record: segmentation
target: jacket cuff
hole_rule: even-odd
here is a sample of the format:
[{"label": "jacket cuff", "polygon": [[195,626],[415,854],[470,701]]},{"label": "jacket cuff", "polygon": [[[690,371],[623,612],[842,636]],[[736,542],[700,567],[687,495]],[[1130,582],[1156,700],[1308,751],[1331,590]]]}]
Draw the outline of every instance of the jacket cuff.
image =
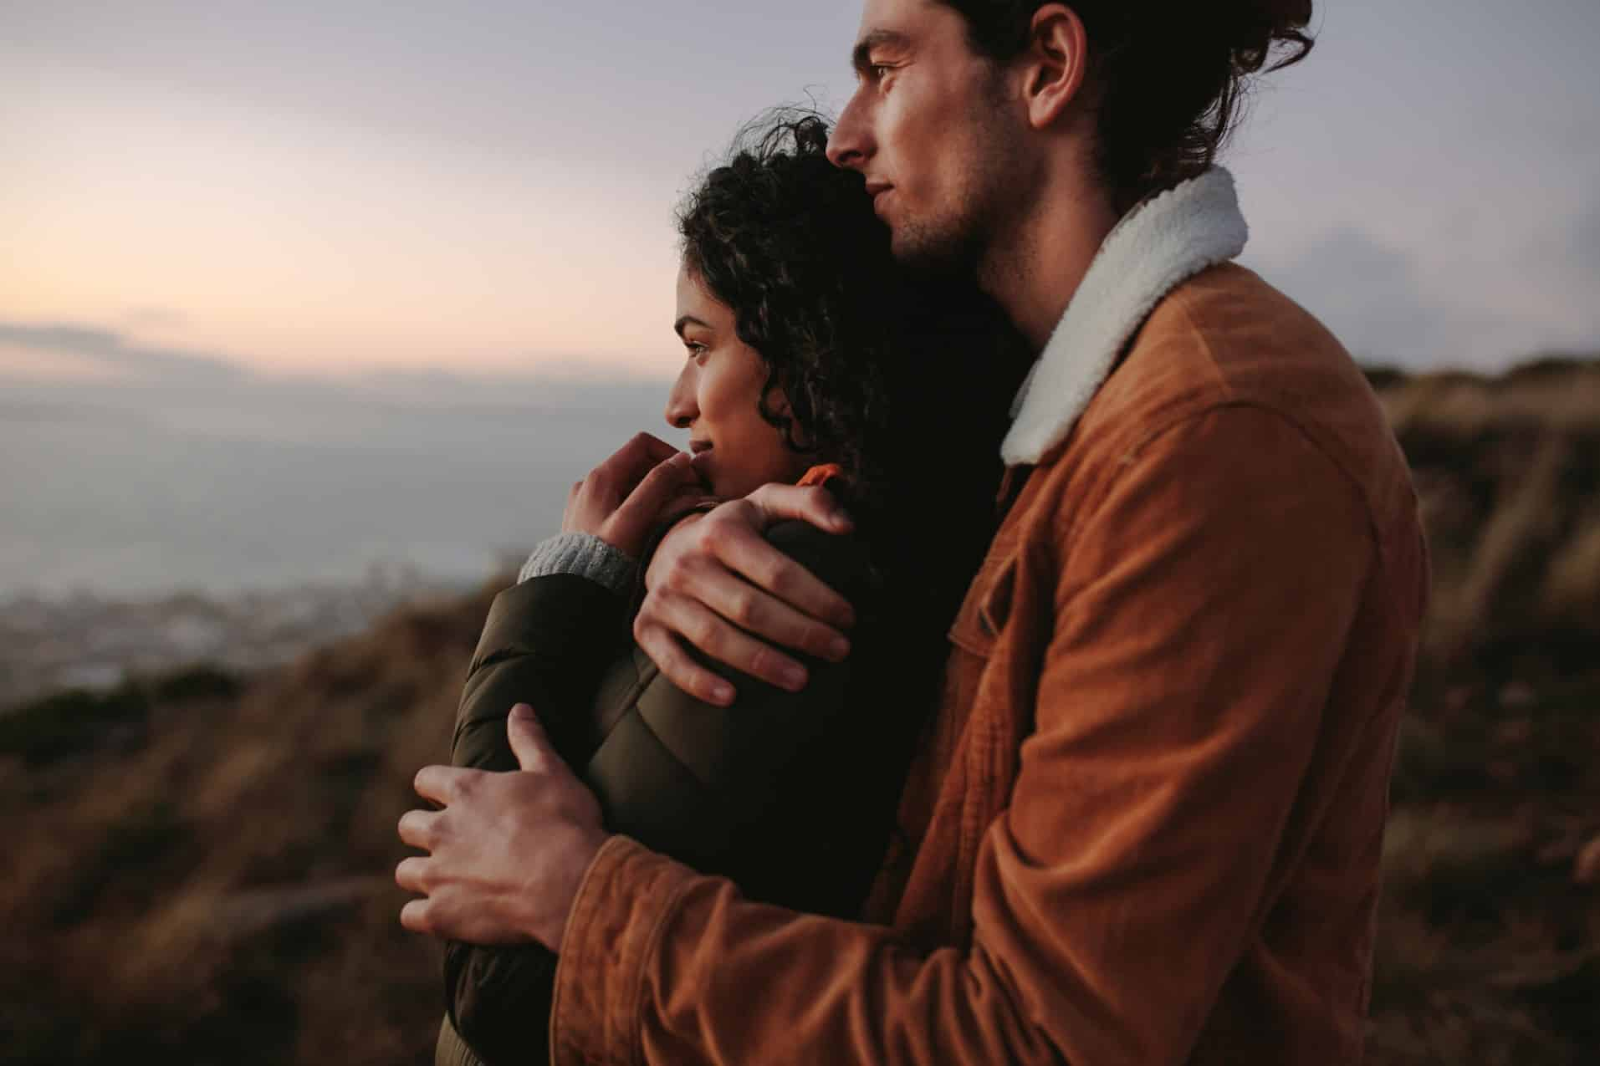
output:
[{"label": "jacket cuff", "polygon": [[533,578],[555,574],[570,574],[594,581],[625,599],[631,594],[637,564],[633,559],[597,536],[588,533],[571,532],[559,534],[540,543],[534,550],[518,574],[518,585]]},{"label": "jacket cuff", "polygon": [[552,1066],[633,1066],[642,1059],[641,1027],[644,972],[668,919],[697,873],[625,836],[612,835],[600,849],[584,875],[565,928],[555,978],[550,1021],[550,1045]]}]

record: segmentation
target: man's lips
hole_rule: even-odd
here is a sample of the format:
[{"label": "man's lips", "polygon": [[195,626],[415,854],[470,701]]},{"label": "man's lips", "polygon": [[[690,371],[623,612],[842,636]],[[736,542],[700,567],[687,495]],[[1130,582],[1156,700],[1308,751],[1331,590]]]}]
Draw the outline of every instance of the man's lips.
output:
[{"label": "man's lips", "polygon": [[892,186],[888,183],[882,182],[869,182],[864,186],[871,197],[875,212],[881,214],[883,198],[883,194],[891,190]]},{"label": "man's lips", "polygon": [[711,449],[713,446],[711,442],[702,440],[691,440],[689,444],[690,449],[696,456]]}]

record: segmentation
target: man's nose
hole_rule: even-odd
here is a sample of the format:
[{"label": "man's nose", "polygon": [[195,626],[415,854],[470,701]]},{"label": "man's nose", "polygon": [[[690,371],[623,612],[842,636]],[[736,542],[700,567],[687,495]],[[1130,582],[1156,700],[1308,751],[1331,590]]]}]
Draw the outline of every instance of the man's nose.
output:
[{"label": "man's nose", "polygon": [[695,392],[692,379],[694,366],[693,362],[688,362],[680,373],[669,392],[664,414],[666,421],[675,428],[684,429],[689,428],[698,414],[697,407],[694,401]]},{"label": "man's nose", "polygon": [[830,135],[826,151],[828,159],[839,168],[860,169],[871,154],[870,130],[864,113],[866,109],[862,99],[862,91],[859,87],[838,118]]}]

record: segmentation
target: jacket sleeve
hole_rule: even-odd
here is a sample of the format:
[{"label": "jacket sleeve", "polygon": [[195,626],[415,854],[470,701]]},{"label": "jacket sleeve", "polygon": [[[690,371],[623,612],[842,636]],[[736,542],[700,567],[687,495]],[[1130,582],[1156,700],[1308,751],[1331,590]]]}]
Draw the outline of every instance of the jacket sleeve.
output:
[{"label": "jacket sleeve", "polygon": [[590,702],[605,666],[628,641],[623,599],[594,581],[571,574],[551,574],[530,579],[500,593],[493,602],[465,681],[452,742],[452,765],[504,772],[518,768],[505,733],[510,708],[519,701],[531,704],[562,755],[581,764],[581,749]]},{"label": "jacket sleeve", "polygon": [[1034,731],[1025,742],[1011,804],[987,827],[977,854],[970,945],[912,949],[884,928],[810,916],[745,900],[729,881],[702,876],[621,836],[607,842],[588,869],[566,928],[556,981],[552,1044],[557,1063],[1000,1063],[1161,1064],[1183,1062],[1264,906],[1264,887],[1286,820],[1311,759],[1334,673],[1376,558],[1365,506],[1353,484],[1294,427],[1271,413],[1226,407],[1177,424],[1128,457],[1089,513],[1057,516],[1052,541],[1023,548],[1055,558],[1054,618],[1046,623]]},{"label": "jacket sleeve", "polygon": [[[622,598],[594,580],[561,573],[532,577],[496,596],[468,671],[451,746],[453,765],[500,772],[518,768],[505,729],[510,708],[519,701],[533,705],[557,749],[572,764],[587,756],[587,713],[604,667],[627,640]],[[503,1026],[498,1003],[547,1004],[556,960],[542,945],[484,946],[452,941],[446,944],[443,963],[447,1016],[440,1043],[441,1061],[447,1046],[464,1056],[468,1045],[491,1064],[524,1060],[528,1033],[525,1025]]]},{"label": "jacket sleeve", "polygon": [[[491,769],[515,769],[504,729],[509,706],[521,699],[535,704],[547,724],[574,709],[558,749],[599,796],[608,827],[636,836],[695,867],[733,876],[758,896],[843,914],[858,906],[875,869],[874,845],[882,844],[893,794],[875,796],[878,819],[863,815],[860,797],[875,781],[858,773],[844,787],[825,777],[817,764],[844,725],[839,715],[852,704],[853,664],[807,660],[812,684],[792,694],[745,677],[734,677],[741,696],[730,709],[702,703],[673,685],[635,648],[638,682],[619,686],[615,720],[602,738],[594,734],[595,683],[607,663],[594,661],[597,647],[610,659],[626,653],[618,642],[601,639],[615,627],[616,598],[585,579],[539,576],[497,597],[470,671],[458,721],[456,763]],[[453,1027],[489,1064],[530,1060],[543,1040],[555,958],[540,946],[490,947],[453,943],[446,948],[446,975]],[[778,523],[767,533],[770,541],[857,605],[860,635],[877,632],[870,563],[859,539],[824,534],[803,522]],[[872,732],[855,730],[857,746],[844,761],[870,759]],[[625,668],[608,673],[600,702],[607,702],[612,681],[637,676]]]},{"label": "jacket sleeve", "polygon": [[601,802],[608,829],[638,839],[702,872],[729,876],[753,896],[837,914],[855,914],[873,876],[891,820],[900,780],[891,770],[906,730],[894,722],[861,720],[858,712],[882,672],[860,669],[862,662],[881,667],[888,654],[868,552],[859,538],[826,534],[803,522],[785,522],[767,531],[772,543],[850,601],[856,607],[855,654],[839,664],[803,657],[810,683],[796,694],[702,661],[734,682],[740,696],[729,708],[702,702],[677,687],[638,651],[643,683],[587,764],[583,776]]}]

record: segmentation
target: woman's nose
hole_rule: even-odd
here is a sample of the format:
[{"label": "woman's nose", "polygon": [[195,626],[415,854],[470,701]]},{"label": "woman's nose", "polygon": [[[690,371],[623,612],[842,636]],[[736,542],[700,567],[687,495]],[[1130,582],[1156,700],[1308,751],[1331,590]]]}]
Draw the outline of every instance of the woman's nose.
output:
[{"label": "woman's nose", "polygon": [[698,413],[694,400],[695,394],[693,378],[694,365],[691,361],[683,369],[674,383],[669,393],[664,413],[665,420],[675,428],[684,429],[690,427]]}]

